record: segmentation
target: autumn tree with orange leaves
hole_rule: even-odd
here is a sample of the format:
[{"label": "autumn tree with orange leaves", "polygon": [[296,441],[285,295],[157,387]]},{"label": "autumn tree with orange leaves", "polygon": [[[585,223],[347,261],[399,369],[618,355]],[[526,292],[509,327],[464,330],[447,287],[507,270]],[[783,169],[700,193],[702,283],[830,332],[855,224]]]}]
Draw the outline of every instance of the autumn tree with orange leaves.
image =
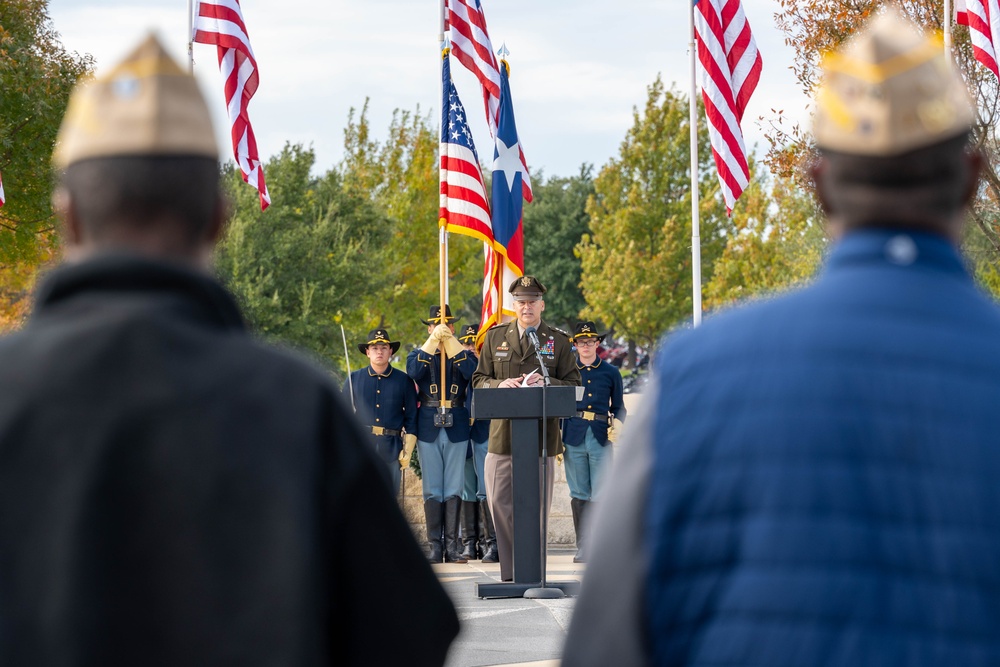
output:
[{"label": "autumn tree with orange leaves", "polygon": [[[973,223],[966,228],[965,251],[975,264],[977,277],[995,293],[1000,294],[1000,204],[1000,176],[997,169],[998,150],[996,128],[1000,113],[998,98],[1000,91],[996,77],[974,59],[967,28],[952,23],[952,50],[955,61],[977,103],[978,119],[973,131],[973,141],[985,154],[983,186],[971,212]],[[778,0],[779,10],[774,14],[776,26],[784,33],[786,44],[796,47],[796,54],[791,69],[805,92],[812,98],[819,80],[822,55],[838,46],[857,32],[859,28],[886,3],[881,0]],[[808,128],[797,125],[790,126],[780,117],[772,122],[767,137],[770,146],[765,161],[772,173],[781,178],[794,178],[802,187],[811,188],[806,167],[815,157],[815,146]],[[921,26],[938,31],[943,30],[943,3],[939,0],[909,0],[896,5],[899,11]]]},{"label": "autumn tree with orange leaves", "polygon": [[6,204],[0,211],[0,318],[0,332],[16,327],[27,313],[30,290],[40,267],[51,261],[56,251],[56,227],[50,201],[53,182],[51,156],[59,126],[71,91],[78,79],[93,70],[93,58],[65,51],[49,20],[47,0],[1,0],[0,5],[0,168],[6,193]]}]

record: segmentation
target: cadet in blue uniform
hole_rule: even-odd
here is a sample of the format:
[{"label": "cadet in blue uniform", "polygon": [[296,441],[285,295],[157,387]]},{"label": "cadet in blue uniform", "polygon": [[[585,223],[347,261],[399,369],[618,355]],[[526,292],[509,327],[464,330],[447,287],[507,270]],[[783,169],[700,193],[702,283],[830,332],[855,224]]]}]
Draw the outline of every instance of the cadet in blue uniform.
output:
[{"label": "cadet in blue uniform", "polygon": [[390,358],[399,350],[400,342],[390,340],[386,329],[373,329],[369,334],[367,342],[358,344],[358,349],[369,358],[369,366],[353,372],[342,390],[351,396],[352,405],[359,419],[369,433],[377,454],[387,465],[395,492],[400,488],[401,470],[409,465],[409,456],[416,442],[417,395],[413,382],[406,374],[390,366]]},{"label": "cadet in blue uniform", "polygon": [[[462,529],[463,557],[473,560],[481,556],[482,562],[489,563],[499,562],[496,544],[496,536],[487,501],[484,473],[484,465],[488,447],[490,420],[482,419],[470,420],[471,425],[469,443],[466,454],[465,481],[462,497]],[[477,325],[471,324],[463,327],[459,340],[467,352],[473,356],[478,364],[475,344],[479,329]],[[465,406],[472,407],[473,387],[470,382]]]},{"label": "cadet in blue uniform", "polygon": [[[407,359],[407,373],[419,386],[419,404],[417,430],[417,446],[421,468],[425,515],[429,548],[428,558],[432,562],[468,562],[462,556],[458,546],[462,489],[464,485],[464,469],[470,429],[468,408],[465,403],[468,385],[477,364],[475,357],[464,349],[454,335],[450,306],[446,306],[443,322],[439,305],[430,306],[430,318],[421,322],[427,325],[429,336],[421,347],[410,352]],[[443,403],[441,396],[441,346],[446,354]]]},{"label": "cadet in blue uniform", "polygon": [[584,394],[583,399],[577,402],[577,416],[564,420],[563,427],[564,456],[566,479],[570,491],[573,520],[578,550],[573,562],[583,562],[583,529],[586,515],[599,493],[606,471],[610,469],[613,449],[607,445],[615,440],[615,432],[627,416],[623,400],[623,383],[619,370],[598,357],[597,350],[607,333],[598,333],[593,321],[576,323],[572,340],[576,347]]}]

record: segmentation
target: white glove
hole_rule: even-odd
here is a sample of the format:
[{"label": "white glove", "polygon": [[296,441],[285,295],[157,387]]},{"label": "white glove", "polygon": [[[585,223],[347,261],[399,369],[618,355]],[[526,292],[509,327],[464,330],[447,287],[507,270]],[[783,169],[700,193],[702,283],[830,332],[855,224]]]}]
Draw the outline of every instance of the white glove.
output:
[{"label": "white glove", "polygon": [[437,340],[432,333],[423,344],[420,349],[430,355],[434,355],[438,349],[439,345]]},{"label": "white glove", "polygon": [[436,326],[430,335],[436,340],[443,341],[449,338],[453,338],[454,335],[449,325],[443,323]]},{"label": "white glove", "polygon": [[623,423],[615,417],[611,426],[608,431],[608,442],[616,443],[621,433],[623,427]]},{"label": "white glove", "polygon": [[464,348],[461,344],[455,337],[451,336],[442,340],[445,349],[446,357],[451,358],[464,351]]},{"label": "white glove", "polygon": [[417,439],[417,435],[408,433],[403,436],[404,445],[398,457],[401,471],[409,467],[413,451],[416,445]]}]

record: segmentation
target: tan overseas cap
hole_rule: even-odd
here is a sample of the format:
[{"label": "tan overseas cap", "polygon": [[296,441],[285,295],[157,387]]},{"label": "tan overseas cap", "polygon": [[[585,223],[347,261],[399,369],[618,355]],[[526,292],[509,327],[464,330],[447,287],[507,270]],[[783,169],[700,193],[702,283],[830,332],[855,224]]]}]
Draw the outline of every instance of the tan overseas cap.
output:
[{"label": "tan overseas cap", "polygon": [[816,98],[817,108],[814,123],[815,140],[819,148],[849,154],[877,156],[893,156],[938,143],[968,131],[974,121],[973,108],[966,86],[946,55],[941,37],[924,32],[890,6],[876,17],[857,35],[836,51],[826,55],[821,64],[823,76]]},{"label": "tan overseas cap", "polygon": [[132,155],[169,155],[202,156],[217,159],[219,154],[208,108],[193,76],[186,72],[171,58],[155,35],[150,34],[133,52],[107,74],[77,86],[72,95],[58,135],[53,161],[56,168],[63,169],[76,162],[92,158]]}]

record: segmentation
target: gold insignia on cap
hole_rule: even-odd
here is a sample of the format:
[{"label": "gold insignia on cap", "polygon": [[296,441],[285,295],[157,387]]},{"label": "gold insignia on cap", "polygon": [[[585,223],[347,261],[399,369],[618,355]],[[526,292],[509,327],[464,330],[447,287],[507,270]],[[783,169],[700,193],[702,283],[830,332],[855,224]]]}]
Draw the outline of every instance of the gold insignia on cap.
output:
[{"label": "gold insignia on cap", "polygon": [[172,155],[201,156],[217,159],[219,154],[208,108],[193,76],[186,72],[171,58],[155,35],[151,34],[120,63],[105,75],[77,85],[72,95],[58,135],[53,164],[61,169],[84,159],[129,155]]},{"label": "gold insignia on cap", "polygon": [[531,278],[526,276],[520,279],[520,283],[522,287],[527,287],[531,286],[532,282]]},{"label": "gold insignia on cap", "polygon": [[588,332],[591,331],[590,326],[586,324],[584,324],[582,328],[583,333],[584,332]]},{"label": "gold insignia on cap", "polygon": [[821,64],[823,75],[816,99],[817,111],[814,122],[814,132],[818,148],[850,154],[880,156],[896,155],[934,144],[959,135],[970,128],[974,119],[973,108],[966,86],[945,53],[940,36],[923,32],[892,7],[887,7],[858,34],[835,52],[825,55]]}]

